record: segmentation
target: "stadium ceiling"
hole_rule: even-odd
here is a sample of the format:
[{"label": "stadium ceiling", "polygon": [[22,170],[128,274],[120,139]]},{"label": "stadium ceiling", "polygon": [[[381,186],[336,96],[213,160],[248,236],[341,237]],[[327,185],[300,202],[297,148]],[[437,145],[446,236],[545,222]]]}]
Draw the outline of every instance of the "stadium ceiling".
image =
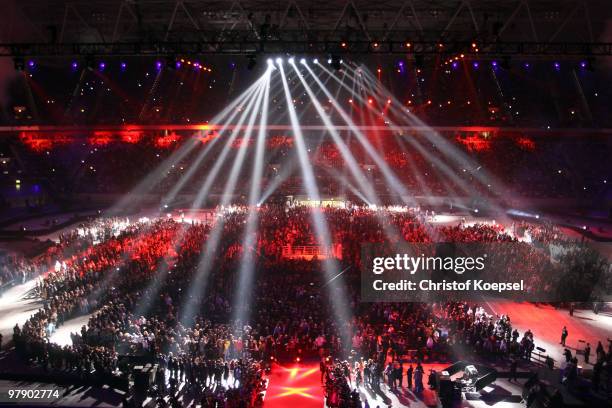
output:
[{"label": "stadium ceiling", "polygon": [[186,53],[231,54],[286,53],[312,53],[333,52],[349,54],[379,53],[383,54],[412,52],[425,54],[471,52],[477,47],[479,55],[524,55],[528,56],[589,55],[612,55],[612,42],[606,36],[612,11],[609,0],[293,0],[286,1],[248,0],[73,0],[7,0],[6,12],[0,18],[10,23],[0,30],[0,55],[10,56],[110,55],[170,55]]}]

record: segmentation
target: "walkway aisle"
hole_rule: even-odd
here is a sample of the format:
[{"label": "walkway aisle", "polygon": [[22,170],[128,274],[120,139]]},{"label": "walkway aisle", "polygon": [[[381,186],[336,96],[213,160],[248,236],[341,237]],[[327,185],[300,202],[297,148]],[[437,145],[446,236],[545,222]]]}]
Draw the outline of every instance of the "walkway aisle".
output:
[{"label": "walkway aisle", "polygon": [[16,324],[23,325],[42,305],[42,301],[38,298],[33,296],[33,291],[36,285],[38,278],[34,278],[20,285],[17,285],[9,289],[0,296],[0,332],[3,336],[3,344],[12,340],[13,328]]}]

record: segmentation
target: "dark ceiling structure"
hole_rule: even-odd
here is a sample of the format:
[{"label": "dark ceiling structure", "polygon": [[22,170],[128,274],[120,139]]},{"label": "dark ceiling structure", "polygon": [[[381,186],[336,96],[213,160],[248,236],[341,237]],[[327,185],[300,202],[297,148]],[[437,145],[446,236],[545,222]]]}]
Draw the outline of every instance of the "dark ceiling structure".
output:
[{"label": "dark ceiling structure", "polygon": [[129,55],[229,54],[249,55],[283,53],[317,54],[330,52],[346,54],[441,54],[452,56],[459,54],[489,56],[515,55],[539,57],[612,55],[612,42],[607,41],[606,34],[612,8],[608,0],[361,0],[268,1],[260,0],[73,0],[27,0],[19,2],[11,0],[3,18],[11,22],[0,31],[0,56]]}]

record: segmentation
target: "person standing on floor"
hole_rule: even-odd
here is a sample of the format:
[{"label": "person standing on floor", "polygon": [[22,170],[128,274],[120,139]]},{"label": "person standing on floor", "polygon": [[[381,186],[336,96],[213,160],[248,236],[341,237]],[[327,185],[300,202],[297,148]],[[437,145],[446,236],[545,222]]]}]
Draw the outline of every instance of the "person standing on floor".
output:
[{"label": "person standing on floor", "polygon": [[419,394],[420,393],[422,392],[424,388],[423,383],[423,377],[424,371],[421,365],[419,364],[418,364],[415,371],[414,375],[415,389],[415,393]]},{"label": "person standing on floor", "polygon": [[584,351],[584,359],[586,365],[587,363],[588,365],[590,356],[591,348],[589,343],[586,343],[586,345]]},{"label": "person standing on floor", "polygon": [[411,363],[410,365],[406,372],[407,386],[409,390],[412,390],[413,380],[413,367]]},{"label": "person standing on floor", "polygon": [[511,363],[510,370],[510,374],[509,381],[517,381],[517,369],[518,363],[516,359],[514,358],[513,358]]},{"label": "person standing on floor", "polygon": [[566,327],[567,326],[563,326],[562,332],[561,335],[561,340],[560,344],[563,346],[565,346],[567,337],[568,337],[568,331]]}]

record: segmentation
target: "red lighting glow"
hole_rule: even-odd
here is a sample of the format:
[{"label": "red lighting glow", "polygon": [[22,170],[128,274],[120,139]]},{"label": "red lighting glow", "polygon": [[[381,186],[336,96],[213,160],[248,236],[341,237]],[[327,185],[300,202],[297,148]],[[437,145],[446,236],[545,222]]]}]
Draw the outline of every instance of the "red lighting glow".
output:
[{"label": "red lighting glow", "polygon": [[197,138],[204,144],[205,144],[214,139],[220,136],[219,135],[217,132],[213,131],[208,131],[210,132],[204,133],[200,136]]},{"label": "red lighting glow", "polygon": [[114,138],[111,132],[107,131],[94,131],[92,135],[90,136],[88,140],[91,145],[98,146],[102,146],[106,145],[110,143],[114,140]]},{"label": "red lighting glow", "polygon": [[33,132],[19,132],[19,138],[26,147],[36,152],[41,152],[50,150],[57,146],[70,143],[73,139],[73,137],[65,134],[57,133],[52,134]]},{"label": "red lighting glow", "polygon": [[293,138],[292,138],[288,136],[273,136],[271,137],[266,139],[266,144],[268,148],[288,147],[292,147],[293,145]]},{"label": "red lighting glow", "polygon": [[254,140],[253,138],[238,137],[231,143],[232,148],[239,148],[245,146],[249,146],[253,144]]},{"label": "red lighting glow", "polygon": [[170,134],[162,136],[159,137],[155,139],[155,146],[159,148],[166,149],[170,147],[179,140],[179,136],[175,133],[170,133]]},{"label": "red lighting glow", "polygon": [[270,384],[265,399],[266,407],[279,408],[283,408],[292,406],[301,408],[320,407],[323,405],[323,393],[319,379],[319,365],[302,366],[297,364],[292,367],[284,367],[274,363],[270,377]]},{"label": "red lighting glow", "polygon": [[491,144],[490,140],[483,139],[476,134],[474,134],[467,136],[463,137],[457,136],[456,138],[457,142],[458,142],[465,146],[468,151],[486,151],[491,148]]},{"label": "red lighting glow", "polygon": [[133,144],[138,143],[141,139],[143,135],[143,131],[126,130],[124,131],[120,131],[119,134],[120,139],[124,142]]},{"label": "red lighting glow", "polygon": [[517,139],[516,140],[517,145],[522,149],[524,150],[531,151],[535,150],[536,146],[535,142],[531,139],[530,138],[525,136],[522,136]]}]

